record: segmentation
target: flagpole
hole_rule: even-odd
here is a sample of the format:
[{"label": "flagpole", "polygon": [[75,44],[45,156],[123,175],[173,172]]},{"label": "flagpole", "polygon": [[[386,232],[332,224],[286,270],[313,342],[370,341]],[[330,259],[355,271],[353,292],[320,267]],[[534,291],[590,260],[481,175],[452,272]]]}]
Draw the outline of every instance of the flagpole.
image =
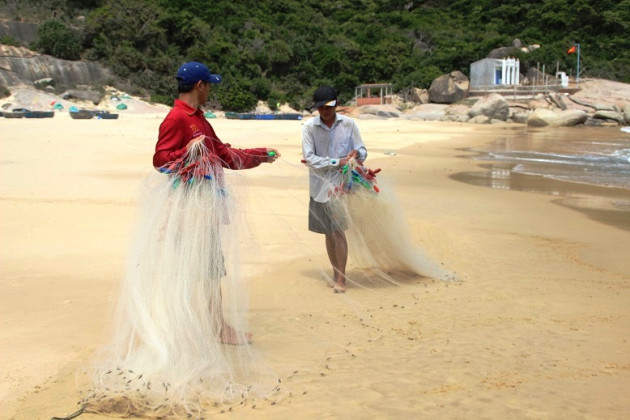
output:
[{"label": "flagpole", "polygon": [[577,48],[577,64],[576,83],[576,87],[579,88],[579,83],[580,65],[580,44],[578,43],[576,44]]}]

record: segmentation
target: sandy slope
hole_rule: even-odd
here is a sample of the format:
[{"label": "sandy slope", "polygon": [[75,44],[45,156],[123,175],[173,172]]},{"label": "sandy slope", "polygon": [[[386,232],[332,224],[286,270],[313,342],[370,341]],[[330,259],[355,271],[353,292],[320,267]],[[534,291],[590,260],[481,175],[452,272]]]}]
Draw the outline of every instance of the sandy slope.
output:
[{"label": "sandy slope", "polygon": [[[549,196],[471,186],[449,179],[451,173],[478,169],[478,164],[456,148],[486,142],[509,133],[507,126],[481,126],[403,121],[360,121],[363,137],[370,150],[369,166],[380,167],[393,183],[416,242],[461,275],[462,284],[448,284],[425,279],[403,279],[400,287],[350,288],[346,295],[335,295],[323,283],[321,273],[328,270],[322,238],[306,231],[307,176],[300,160],[300,121],[212,121],[222,140],[239,146],[268,145],[282,150],[282,160],[232,177],[234,183],[248,188],[249,218],[255,242],[244,247],[244,271],[251,285],[251,321],[257,346],[284,380],[289,395],[274,405],[264,400],[223,416],[227,418],[283,419],[360,418],[624,418],[630,409],[627,397],[630,388],[629,295],[630,266],[627,261],[628,232],[590,220],[582,214],[553,203]],[[80,121],[61,117],[34,123],[23,120],[0,121],[0,234],[2,239],[0,274],[1,419],[44,419],[73,412],[79,396],[74,373],[104,341],[121,275],[134,214],[136,188],[151,169],[150,160],[162,114],[126,115],[118,121]],[[84,413],[80,419],[105,418]]]}]

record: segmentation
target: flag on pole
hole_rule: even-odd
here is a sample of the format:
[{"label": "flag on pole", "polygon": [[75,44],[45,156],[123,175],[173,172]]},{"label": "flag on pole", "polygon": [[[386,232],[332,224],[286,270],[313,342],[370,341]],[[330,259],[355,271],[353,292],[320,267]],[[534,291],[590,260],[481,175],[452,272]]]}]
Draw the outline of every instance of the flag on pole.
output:
[{"label": "flag on pole", "polygon": [[575,53],[576,51],[576,46],[574,45],[566,52],[569,54]]}]

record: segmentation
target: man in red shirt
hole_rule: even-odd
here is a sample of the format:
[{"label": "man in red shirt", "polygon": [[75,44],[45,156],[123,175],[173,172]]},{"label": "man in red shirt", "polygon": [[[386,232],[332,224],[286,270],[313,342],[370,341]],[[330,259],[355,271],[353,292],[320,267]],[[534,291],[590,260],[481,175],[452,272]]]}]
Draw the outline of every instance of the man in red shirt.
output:
[{"label": "man in red shirt", "polygon": [[[154,167],[169,172],[168,168],[169,164],[181,158],[194,146],[199,142],[203,142],[209,153],[220,166],[214,169],[217,179],[222,180],[222,167],[236,170],[254,168],[265,162],[272,163],[281,155],[276,149],[268,148],[253,148],[245,149],[233,148],[230,144],[224,143],[218,138],[213,128],[204,116],[200,107],[207,102],[211,85],[220,83],[222,79],[220,75],[212,74],[204,64],[197,62],[189,62],[182,65],[178,70],[176,78],[178,82],[178,98],[174,102],[174,106],[161,124],[153,160]],[[220,319],[217,321],[220,325],[219,340],[224,343],[231,344],[244,344],[243,339],[248,343],[251,339],[251,334],[237,331],[223,319],[223,315],[219,313]]]},{"label": "man in red shirt", "polygon": [[257,167],[264,162],[274,162],[280,155],[277,150],[267,148],[237,149],[221,142],[199,107],[207,102],[211,84],[219,84],[222,79],[220,75],[210,73],[207,67],[201,63],[195,62],[188,62],[179,68],[177,75],[179,97],[175,101],[173,107],[160,126],[158,140],[153,158],[154,167],[159,168],[182,157],[193,144],[199,141],[203,141],[210,152],[218,157],[223,167],[237,170]]}]

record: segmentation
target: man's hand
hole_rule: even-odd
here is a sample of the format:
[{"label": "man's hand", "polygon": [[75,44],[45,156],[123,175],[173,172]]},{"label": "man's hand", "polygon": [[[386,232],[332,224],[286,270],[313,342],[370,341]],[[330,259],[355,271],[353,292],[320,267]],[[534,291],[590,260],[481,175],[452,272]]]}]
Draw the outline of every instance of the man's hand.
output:
[{"label": "man's hand", "polygon": [[201,134],[203,135],[201,135],[190,140],[186,145],[186,151],[188,151],[196,144],[204,140],[205,139],[205,135]]},{"label": "man's hand", "polygon": [[277,149],[269,148],[266,149],[266,150],[268,158],[267,162],[271,163],[278,159],[281,155]]},{"label": "man's hand", "polygon": [[340,160],[339,165],[340,166],[342,167],[346,165],[350,159],[355,158],[358,156],[358,152],[356,150],[352,150],[348,155]]}]

